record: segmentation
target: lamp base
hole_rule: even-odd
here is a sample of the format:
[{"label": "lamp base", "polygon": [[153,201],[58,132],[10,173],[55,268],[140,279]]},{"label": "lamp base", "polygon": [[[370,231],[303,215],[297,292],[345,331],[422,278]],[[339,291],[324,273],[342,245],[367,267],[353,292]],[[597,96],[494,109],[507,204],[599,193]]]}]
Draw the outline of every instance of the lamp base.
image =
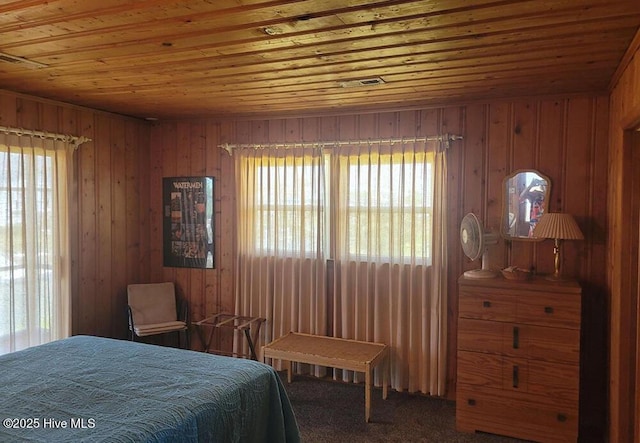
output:
[{"label": "lamp base", "polygon": [[550,274],[546,276],[545,275],[545,280],[553,281],[558,282],[564,282],[572,280],[571,278],[565,277],[561,275],[554,274]]}]

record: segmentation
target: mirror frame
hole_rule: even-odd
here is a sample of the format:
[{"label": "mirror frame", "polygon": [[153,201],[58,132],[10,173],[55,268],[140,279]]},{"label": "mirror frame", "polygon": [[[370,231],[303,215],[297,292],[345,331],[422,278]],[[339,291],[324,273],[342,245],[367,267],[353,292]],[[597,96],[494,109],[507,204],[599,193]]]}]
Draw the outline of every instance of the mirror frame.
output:
[{"label": "mirror frame", "polygon": [[[545,181],[546,181],[546,188],[544,194],[543,213],[548,212],[548,208],[551,192],[551,181],[548,176],[534,169],[519,169],[514,171],[503,179],[502,190],[502,202],[501,223],[500,230],[502,237],[508,240],[529,241],[541,241],[545,238],[536,238],[525,236],[514,236],[509,233],[509,197],[511,194],[512,186],[510,186],[510,182],[517,178],[518,174],[535,174]],[[520,194],[524,191],[523,185],[518,189],[513,190]]]}]

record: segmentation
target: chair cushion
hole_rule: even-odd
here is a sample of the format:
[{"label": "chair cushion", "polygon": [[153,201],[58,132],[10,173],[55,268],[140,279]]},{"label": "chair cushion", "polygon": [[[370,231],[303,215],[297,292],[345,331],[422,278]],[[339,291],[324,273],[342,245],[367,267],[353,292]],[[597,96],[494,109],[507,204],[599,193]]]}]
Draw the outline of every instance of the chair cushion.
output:
[{"label": "chair cushion", "polygon": [[152,335],[163,333],[184,330],[188,328],[185,322],[177,321],[173,321],[171,322],[159,323],[155,324],[143,325],[135,325],[134,330],[136,334],[141,337],[143,336]]},{"label": "chair cushion", "polygon": [[140,284],[133,284],[128,286],[128,302],[133,318],[133,322],[136,327],[153,324],[158,324],[177,321],[177,315],[175,291],[174,285],[171,281],[164,283]]}]

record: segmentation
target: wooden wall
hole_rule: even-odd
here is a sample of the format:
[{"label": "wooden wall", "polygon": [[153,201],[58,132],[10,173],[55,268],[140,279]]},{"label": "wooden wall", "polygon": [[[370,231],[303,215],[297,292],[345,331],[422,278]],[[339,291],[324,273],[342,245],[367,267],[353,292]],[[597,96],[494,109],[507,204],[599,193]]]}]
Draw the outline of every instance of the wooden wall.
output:
[{"label": "wooden wall", "polygon": [[640,316],[638,274],[638,262],[640,211],[640,134],[634,130],[640,129],[640,30],[628,54],[629,63],[620,68],[624,68],[611,93],[609,174],[611,178],[609,185],[609,244],[607,270],[610,288],[610,323],[611,327],[610,346],[610,397],[609,442],[640,442]]},{"label": "wooden wall", "polygon": [[[460,219],[469,211],[478,214],[490,230],[499,231],[502,179],[515,169],[535,168],[552,179],[550,211],[568,211],[575,216],[586,237],[584,242],[566,242],[565,271],[578,277],[585,288],[585,315],[582,414],[584,426],[601,431],[604,418],[606,377],[606,269],[608,96],[590,96],[504,101],[453,107],[337,116],[227,121],[202,120],[149,123],[9,93],[0,93],[0,124],[89,136],[94,142],[84,145],[77,154],[77,215],[74,226],[74,255],[73,332],[118,337],[126,336],[126,287],[127,283],[173,280],[190,303],[193,321],[215,311],[234,311],[235,239],[233,158],[217,146],[225,142],[299,141],[414,136],[449,132],[465,136],[463,141],[453,143],[449,155],[449,249],[450,253],[448,309],[449,339],[448,375],[451,396],[455,388],[455,363],[457,296],[456,278],[465,270],[478,266],[463,255],[458,237]],[[216,269],[210,271],[162,267],[161,177],[184,175],[210,175],[215,177]],[[552,243],[501,242],[490,251],[492,265],[497,268],[513,264],[547,273],[553,270]],[[192,347],[200,349],[197,338]]]}]

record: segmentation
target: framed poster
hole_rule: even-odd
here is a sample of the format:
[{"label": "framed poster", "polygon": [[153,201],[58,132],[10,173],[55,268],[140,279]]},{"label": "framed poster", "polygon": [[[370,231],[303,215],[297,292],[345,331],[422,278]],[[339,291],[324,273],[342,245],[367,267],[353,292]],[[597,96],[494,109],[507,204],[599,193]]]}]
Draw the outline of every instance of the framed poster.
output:
[{"label": "framed poster", "polygon": [[213,269],[215,265],[214,254],[214,210],[213,206],[214,186],[214,177],[170,177],[163,179],[163,254],[165,267],[180,267]]}]

